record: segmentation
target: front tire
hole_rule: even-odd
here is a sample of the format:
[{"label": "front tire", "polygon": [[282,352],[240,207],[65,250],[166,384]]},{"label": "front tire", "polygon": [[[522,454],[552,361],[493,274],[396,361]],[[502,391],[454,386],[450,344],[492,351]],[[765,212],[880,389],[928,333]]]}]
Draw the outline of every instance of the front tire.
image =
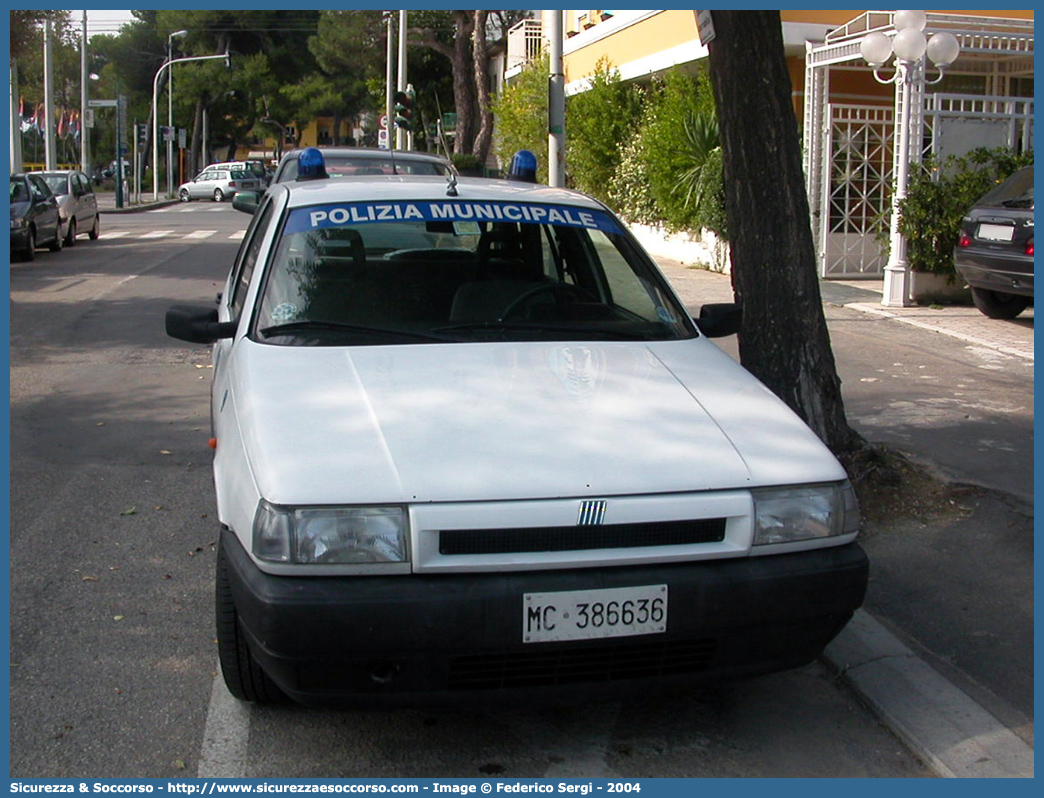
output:
[{"label": "front tire", "polygon": [[980,288],[972,287],[971,292],[974,305],[989,318],[1010,320],[1019,315],[1030,303],[1030,298],[1022,295],[1008,294]]},{"label": "front tire", "polygon": [[76,218],[70,218],[65,238],[64,245],[68,247],[72,247],[76,244],[77,228]]},{"label": "front tire", "polygon": [[21,252],[21,260],[28,262],[35,260],[36,241],[35,231],[33,228],[29,228],[26,233],[26,243]]},{"label": "front tire", "polygon": [[179,193],[179,200],[186,203],[190,201],[190,197],[189,192],[185,189],[181,189]]},{"label": "front tire", "polygon": [[224,202],[225,196],[221,189],[215,189],[213,196],[214,202]]},{"label": "front tire", "polygon": [[95,216],[94,222],[91,229],[88,233],[90,240],[97,240],[100,235],[100,217],[97,213]]},{"label": "front tire", "polygon": [[239,621],[232,594],[228,562],[223,543],[219,540],[217,558],[216,599],[216,623],[219,659],[223,676],[229,692],[239,700],[261,704],[284,703],[288,700],[285,695],[260,667],[251,653]]}]

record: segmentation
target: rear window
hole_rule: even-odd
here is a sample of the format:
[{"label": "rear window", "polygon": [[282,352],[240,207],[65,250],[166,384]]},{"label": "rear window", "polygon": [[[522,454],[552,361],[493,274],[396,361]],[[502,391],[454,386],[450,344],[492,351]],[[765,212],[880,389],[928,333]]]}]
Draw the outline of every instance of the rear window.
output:
[{"label": "rear window", "polygon": [[69,193],[68,180],[65,175],[51,174],[45,174],[42,177],[55,194],[61,196]]},{"label": "rear window", "polygon": [[551,340],[665,340],[693,336],[695,330],[659,275],[610,213],[586,208],[518,203],[417,201],[314,206],[290,211],[269,263],[256,314],[254,333],[260,341],[283,345],[343,345],[440,342]]},{"label": "rear window", "polygon": [[[402,174],[436,176],[450,174],[450,170],[443,164],[435,162],[385,158],[360,158],[349,156],[340,157],[331,155],[324,155],[326,171],[331,178],[337,177]],[[296,179],[298,174],[298,159],[288,159],[279,176],[279,182],[288,182]]]},{"label": "rear window", "polygon": [[255,179],[252,173],[247,171],[239,170],[235,170],[230,173],[232,179],[237,180],[246,180]]},{"label": "rear window", "polygon": [[1034,173],[1033,166],[1018,170],[998,186],[982,197],[977,204],[986,205],[1001,205],[1009,207],[1020,207],[1033,208],[1033,181]]}]

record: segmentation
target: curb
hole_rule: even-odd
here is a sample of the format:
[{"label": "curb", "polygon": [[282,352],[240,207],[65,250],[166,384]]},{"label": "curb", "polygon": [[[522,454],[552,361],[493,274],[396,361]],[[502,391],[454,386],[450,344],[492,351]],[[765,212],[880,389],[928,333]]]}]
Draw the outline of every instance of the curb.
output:
[{"label": "curb", "polygon": [[942,778],[1032,778],[1034,774],[1034,750],[979,704],[929,666],[864,610],[858,610],[851,621],[824,652],[823,658],[851,688],[865,700],[882,721]]},{"label": "curb", "polygon": [[119,209],[99,206],[99,212],[103,214],[122,214],[142,212],[178,204],[179,200],[173,199],[171,200],[163,200],[155,202],[145,203],[124,207]]}]

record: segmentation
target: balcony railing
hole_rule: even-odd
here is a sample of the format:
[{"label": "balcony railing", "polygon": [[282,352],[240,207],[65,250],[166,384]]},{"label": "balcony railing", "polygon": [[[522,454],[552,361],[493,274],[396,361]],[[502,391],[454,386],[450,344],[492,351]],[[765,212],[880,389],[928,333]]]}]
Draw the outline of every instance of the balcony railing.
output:
[{"label": "balcony railing", "polygon": [[544,37],[542,21],[527,19],[519,22],[508,31],[507,42],[507,54],[505,68],[508,75],[518,72],[524,67],[538,58],[544,46]]}]

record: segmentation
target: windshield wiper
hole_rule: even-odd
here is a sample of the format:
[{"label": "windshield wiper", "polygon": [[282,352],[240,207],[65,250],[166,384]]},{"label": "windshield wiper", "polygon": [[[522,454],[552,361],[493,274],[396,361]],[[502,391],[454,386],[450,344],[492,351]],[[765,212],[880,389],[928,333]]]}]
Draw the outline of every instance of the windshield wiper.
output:
[{"label": "windshield wiper", "polygon": [[338,322],[315,320],[305,320],[270,326],[259,330],[262,335],[267,338],[283,335],[292,335],[299,332],[306,332],[323,331],[352,333],[410,340],[427,341],[444,341],[449,340],[443,337],[406,330],[375,327]]}]

